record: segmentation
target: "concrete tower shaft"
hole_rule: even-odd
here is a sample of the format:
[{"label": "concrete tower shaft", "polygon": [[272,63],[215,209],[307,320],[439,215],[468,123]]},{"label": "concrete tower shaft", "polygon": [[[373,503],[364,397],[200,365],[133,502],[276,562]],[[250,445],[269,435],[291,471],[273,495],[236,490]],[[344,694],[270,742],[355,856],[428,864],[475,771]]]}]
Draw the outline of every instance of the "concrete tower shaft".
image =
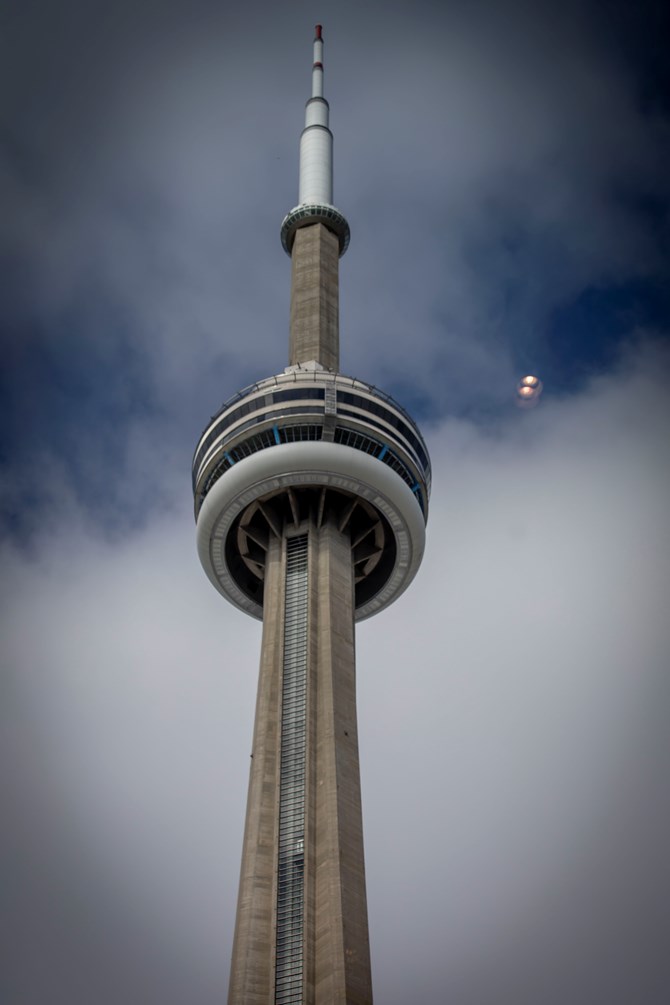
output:
[{"label": "concrete tower shaft", "polygon": [[339,253],[337,236],[326,228],[321,222],[297,230],[292,248],[292,280],[291,291],[289,361],[292,366],[313,362],[327,370],[338,371],[339,364]]},{"label": "concrete tower shaft", "polygon": [[372,1002],[363,845],[355,690],[355,658],[352,567],[348,532],[338,530],[342,512],[329,506],[318,527],[315,515],[271,540],[266,563],[266,608],[235,935],[228,1005],[304,1005],[365,1005]]}]

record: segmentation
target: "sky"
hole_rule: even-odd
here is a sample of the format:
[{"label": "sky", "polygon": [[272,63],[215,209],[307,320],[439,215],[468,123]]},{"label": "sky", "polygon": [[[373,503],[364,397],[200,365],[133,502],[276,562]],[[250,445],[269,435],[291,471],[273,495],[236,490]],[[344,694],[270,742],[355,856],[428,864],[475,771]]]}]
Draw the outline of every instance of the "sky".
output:
[{"label": "sky", "polygon": [[[0,71],[2,225],[0,489],[3,853],[8,911],[2,1001],[9,1005],[209,1005],[225,1000],[237,889],[261,629],[211,589],[196,556],[190,477],[192,450],[209,417],[237,389],[286,366],[290,267],[279,241],[280,221],[297,200],[297,149],[310,82],[312,26],[324,23],[326,88],[335,140],[335,202],[351,224],[352,239],[340,270],[342,371],[383,387],[411,411],[426,435],[434,471],[425,560],[412,587],[391,608],[357,627],[358,710],[373,981],[376,1002],[464,1005],[660,1005],[669,999],[670,848],[668,695],[670,286],[668,282],[670,101],[666,17],[660,3],[393,2],[260,4],[24,0],[3,8]],[[538,408],[515,407],[515,382],[530,371],[545,384]]]}]

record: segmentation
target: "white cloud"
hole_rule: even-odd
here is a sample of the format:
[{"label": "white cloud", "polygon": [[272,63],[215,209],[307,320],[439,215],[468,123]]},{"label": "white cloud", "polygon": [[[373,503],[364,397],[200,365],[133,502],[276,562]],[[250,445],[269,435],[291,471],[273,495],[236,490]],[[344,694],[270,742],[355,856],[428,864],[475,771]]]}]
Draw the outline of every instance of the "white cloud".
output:
[{"label": "white cloud", "polygon": [[[580,398],[544,402],[535,412],[515,414],[489,434],[461,421],[436,426],[430,438],[436,475],[425,564],[412,588],[393,609],[358,628],[359,705],[371,927],[377,996],[390,1004],[453,989],[480,988],[479,1001],[505,1001],[534,939],[566,937],[565,917],[553,918],[551,904],[591,860],[600,820],[611,816],[614,830],[597,836],[615,913],[631,846],[616,833],[647,769],[646,746],[654,737],[669,634],[663,608],[670,584],[662,537],[667,518],[667,360],[653,346],[632,355],[619,374],[599,382]],[[121,903],[147,939],[158,931],[173,964],[222,980],[232,932],[260,635],[257,625],[224,604],[197,568],[190,513],[180,508],[129,539],[109,545],[68,526],[51,527],[30,562],[18,552],[4,554],[7,589],[3,624],[13,720],[8,764],[18,807],[8,818],[11,833],[21,831],[21,815],[39,821],[38,851],[63,838],[95,865],[97,901]],[[668,828],[667,814],[654,800],[653,784],[638,827]],[[494,997],[488,982],[502,957],[510,978]],[[588,874],[572,903],[585,911],[591,891]],[[654,877],[663,863],[650,858],[643,870]],[[575,958],[569,948],[563,970],[567,978]],[[654,910],[649,898],[638,909]]]}]

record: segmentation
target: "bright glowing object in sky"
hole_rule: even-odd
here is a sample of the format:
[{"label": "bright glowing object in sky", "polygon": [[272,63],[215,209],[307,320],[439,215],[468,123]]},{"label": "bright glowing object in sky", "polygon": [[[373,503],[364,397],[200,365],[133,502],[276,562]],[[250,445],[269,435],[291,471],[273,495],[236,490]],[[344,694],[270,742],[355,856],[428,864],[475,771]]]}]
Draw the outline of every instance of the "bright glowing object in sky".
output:
[{"label": "bright glowing object in sky", "polygon": [[528,407],[536,405],[542,392],[542,383],[538,377],[534,375],[527,375],[522,377],[517,386],[516,392],[517,396],[517,403],[524,407]]}]

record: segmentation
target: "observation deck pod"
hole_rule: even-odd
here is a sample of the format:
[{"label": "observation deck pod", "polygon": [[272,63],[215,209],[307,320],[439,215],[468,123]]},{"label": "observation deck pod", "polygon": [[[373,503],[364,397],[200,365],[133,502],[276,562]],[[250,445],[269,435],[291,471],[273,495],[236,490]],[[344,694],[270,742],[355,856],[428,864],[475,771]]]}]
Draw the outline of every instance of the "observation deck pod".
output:
[{"label": "observation deck pod", "polygon": [[199,440],[193,460],[193,482],[199,558],[211,582],[233,605],[262,620],[265,555],[270,538],[312,520],[318,527],[327,515],[350,534],[354,571],[356,620],[361,620],[388,606],[412,581],[423,556],[431,477],[428,450],[414,421],[392,398],[367,383],[307,364],[251,385],[228,400],[211,420]]},{"label": "observation deck pod", "polygon": [[291,255],[296,232],[302,227],[320,223],[337,236],[340,258],[346,252],[350,241],[350,226],[341,212],[331,205],[311,204],[306,204],[295,207],[287,214],[282,222],[280,234],[282,245],[287,254]]}]

